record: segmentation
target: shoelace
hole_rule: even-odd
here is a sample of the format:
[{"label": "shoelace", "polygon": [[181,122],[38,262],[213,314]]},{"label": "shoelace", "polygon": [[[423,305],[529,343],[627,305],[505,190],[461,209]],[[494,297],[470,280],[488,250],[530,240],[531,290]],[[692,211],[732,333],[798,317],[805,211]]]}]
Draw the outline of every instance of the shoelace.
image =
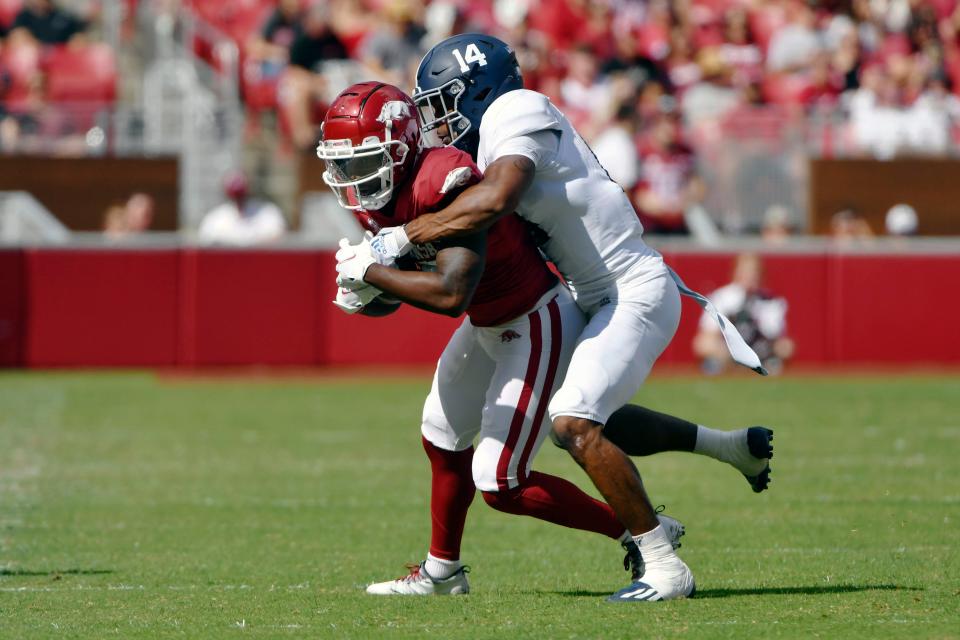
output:
[{"label": "shoelace", "polygon": [[422,566],[422,564],[406,563],[405,566],[409,571],[408,575],[399,577],[396,579],[399,581],[406,582],[410,582],[420,578]]},{"label": "shoelace", "polygon": [[424,563],[417,564],[413,563],[404,563],[409,572],[408,575],[399,577],[396,580],[403,582],[412,582],[422,577],[434,582],[448,580],[461,573],[465,574],[470,573],[471,569],[468,565],[463,565],[456,571],[447,578],[442,580],[438,580],[427,574],[424,568]]}]

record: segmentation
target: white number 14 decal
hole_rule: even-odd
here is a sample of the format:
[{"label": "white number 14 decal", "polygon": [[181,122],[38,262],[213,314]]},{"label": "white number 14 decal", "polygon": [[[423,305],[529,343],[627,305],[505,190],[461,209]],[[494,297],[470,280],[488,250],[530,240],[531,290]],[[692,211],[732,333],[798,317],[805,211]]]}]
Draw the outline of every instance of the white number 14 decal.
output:
[{"label": "white number 14 decal", "polygon": [[454,49],[452,52],[454,56],[459,64],[461,72],[465,72],[469,71],[469,63],[477,62],[479,66],[486,66],[486,57],[479,49],[475,43],[471,43],[467,45],[463,54],[458,50]]}]

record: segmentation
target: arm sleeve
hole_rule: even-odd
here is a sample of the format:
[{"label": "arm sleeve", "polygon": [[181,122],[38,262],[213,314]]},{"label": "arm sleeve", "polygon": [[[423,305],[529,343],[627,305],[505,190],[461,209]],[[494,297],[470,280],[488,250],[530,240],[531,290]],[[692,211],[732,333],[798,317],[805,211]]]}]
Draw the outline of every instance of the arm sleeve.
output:
[{"label": "arm sleeve", "polygon": [[86,32],[89,27],[89,23],[84,19],[78,16],[71,14],[70,25],[70,38],[77,34]]},{"label": "arm sleeve", "polygon": [[9,27],[9,31],[12,31],[18,28],[24,28],[29,30],[30,22],[28,12],[25,10],[21,10],[16,16],[14,20]]},{"label": "arm sleeve", "polygon": [[279,10],[275,10],[264,23],[259,34],[262,39],[269,42],[273,39],[274,34],[278,27],[280,22]]},{"label": "arm sleeve", "polygon": [[493,156],[493,160],[509,155],[521,155],[531,160],[538,170],[554,159],[559,149],[559,141],[560,132],[556,130],[541,130],[529,134],[514,136],[503,141],[495,148]]},{"label": "arm sleeve", "polygon": [[310,70],[315,61],[309,56],[303,35],[298,35],[291,44],[289,51],[289,64],[309,70]]}]

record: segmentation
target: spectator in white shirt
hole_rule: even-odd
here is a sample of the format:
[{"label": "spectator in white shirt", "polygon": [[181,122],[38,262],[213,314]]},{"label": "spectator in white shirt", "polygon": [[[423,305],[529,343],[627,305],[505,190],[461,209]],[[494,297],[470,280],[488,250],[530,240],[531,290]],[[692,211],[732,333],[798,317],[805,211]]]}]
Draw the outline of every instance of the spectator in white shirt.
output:
[{"label": "spectator in white shirt", "polygon": [[604,112],[609,108],[611,96],[611,87],[600,74],[599,61],[588,45],[580,45],[569,53],[567,75],[561,83],[561,94],[564,104],[568,107],[587,113],[598,111]]},{"label": "spectator in white shirt", "polygon": [[[728,317],[751,347],[755,350],[766,368],[772,373],[777,374],[794,353],[794,341],[787,336],[786,323],[787,303],[784,298],[778,297],[763,287],[763,267],[760,257],[755,254],[742,254],[737,257],[732,282],[713,292],[709,297],[719,311]],[[701,359],[704,371],[708,373],[719,373],[731,362],[729,354],[719,329],[710,317],[704,314],[693,343],[693,349],[697,357]]]},{"label": "spectator in white shirt", "polygon": [[592,147],[601,165],[605,168],[612,179],[628,192],[634,188],[638,181],[640,170],[634,118],[635,110],[631,104],[624,104],[618,109],[613,121],[593,142]]},{"label": "spectator in white shirt", "polygon": [[809,64],[822,48],[822,44],[819,33],[815,30],[815,17],[813,11],[808,7],[797,3],[788,5],[788,24],[782,27],[774,33],[769,43],[767,54],[767,68],[773,72],[788,72],[800,69]]},{"label": "spectator in white shirt", "polygon": [[286,223],[280,210],[274,203],[249,198],[249,186],[246,176],[240,172],[229,173],[224,181],[225,202],[219,205],[206,214],[201,222],[198,233],[201,243],[213,245],[250,246],[268,243],[279,239],[286,231]]}]

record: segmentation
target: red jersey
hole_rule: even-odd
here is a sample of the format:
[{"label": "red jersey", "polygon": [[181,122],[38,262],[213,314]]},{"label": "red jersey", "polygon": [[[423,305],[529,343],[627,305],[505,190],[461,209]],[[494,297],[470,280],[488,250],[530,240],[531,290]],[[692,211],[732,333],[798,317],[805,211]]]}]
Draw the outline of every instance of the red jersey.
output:
[{"label": "red jersey", "polygon": [[[557,284],[557,277],[549,270],[520,218],[513,214],[500,219],[488,230],[485,268],[467,311],[472,323],[477,326],[495,326],[513,319],[531,310],[545,293]],[[396,191],[390,204],[380,210],[354,212],[362,226],[375,233],[382,227],[402,225],[424,214],[439,211],[447,205],[464,189],[480,180],[482,175],[468,154],[451,147],[423,149],[414,166],[410,179]],[[435,266],[437,249],[430,243],[415,246],[411,254],[422,268],[430,269]]]},{"label": "red jersey", "polygon": [[688,185],[695,175],[694,156],[692,151],[683,144],[676,144],[667,149],[658,149],[650,145],[640,148],[641,178],[636,187],[636,191],[648,190],[655,194],[664,210],[654,215],[642,210],[637,211],[645,230],[655,233],[681,232],[685,229],[684,214],[684,195]]}]

